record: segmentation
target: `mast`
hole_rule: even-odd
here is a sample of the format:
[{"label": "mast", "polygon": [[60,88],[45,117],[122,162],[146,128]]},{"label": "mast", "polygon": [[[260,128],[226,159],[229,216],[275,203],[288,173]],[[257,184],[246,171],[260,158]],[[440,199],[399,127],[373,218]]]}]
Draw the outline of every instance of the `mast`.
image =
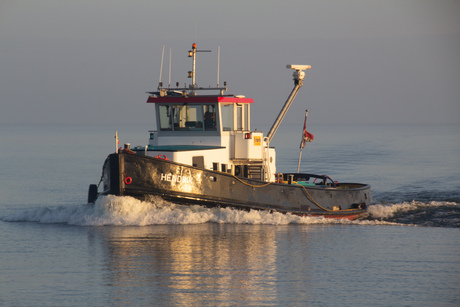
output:
[{"label": "mast", "polygon": [[196,53],[199,52],[211,52],[211,50],[197,50],[197,48],[196,43],[193,43],[192,48],[192,50],[189,50],[189,54],[188,57],[192,57],[192,71],[189,71],[188,74],[188,78],[192,78],[192,83],[190,86],[190,87],[192,90],[193,93],[196,88],[197,88],[196,81]]},{"label": "mast", "polygon": [[302,136],[300,145],[299,147],[300,149],[298,162],[297,173],[299,173],[302,151],[305,146],[306,142],[311,142],[312,139],[307,138],[306,124],[307,120],[308,112],[308,108],[306,111],[304,125],[302,132]]},{"label": "mast", "polygon": [[160,78],[158,88],[158,92],[146,92],[152,95],[157,95],[161,97],[167,97],[171,92],[174,96],[181,95],[184,97],[191,96],[197,96],[196,92],[199,90],[216,90],[220,91],[220,95],[224,97],[224,92],[227,91],[227,83],[225,80],[223,88],[219,86],[219,80],[220,58],[220,46],[219,49],[218,77],[218,81],[217,87],[209,87],[205,88],[197,86],[196,81],[196,52],[211,52],[211,50],[197,50],[195,42],[192,46],[192,50],[188,50],[188,57],[192,57],[192,70],[188,72],[188,78],[192,78],[192,83],[183,87],[179,87],[179,83],[177,81],[175,89],[170,86],[171,80],[171,49],[170,52],[170,67],[169,86],[166,88],[163,87],[163,83],[161,80],[163,66],[164,50],[164,45],[163,47],[162,60],[160,72]]},{"label": "mast", "polygon": [[268,143],[270,143],[285,116],[298,92],[299,92],[300,88],[303,84],[303,80],[305,76],[304,70],[310,69],[312,67],[309,65],[286,65],[286,68],[294,70],[293,74],[294,80],[294,87],[291,93],[285,103],[273,125],[268,133],[267,138]]}]

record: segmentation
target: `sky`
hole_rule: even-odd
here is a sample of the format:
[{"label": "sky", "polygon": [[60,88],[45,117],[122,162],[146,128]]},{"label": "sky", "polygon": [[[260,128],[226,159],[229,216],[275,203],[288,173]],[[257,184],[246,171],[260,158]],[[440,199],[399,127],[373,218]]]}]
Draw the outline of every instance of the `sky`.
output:
[{"label": "sky", "polygon": [[199,86],[215,86],[217,82],[217,50],[220,45],[220,84],[227,80],[230,93],[253,98],[252,126],[272,124],[293,87],[292,72],[286,68],[286,64],[309,64],[312,68],[306,72],[305,83],[284,120],[289,123],[303,123],[305,109],[309,109],[309,122],[331,124],[425,124],[460,123],[460,7],[460,1],[390,0],[381,1],[239,0],[226,1],[180,0],[162,1],[148,0],[0,0],[0,124],[154,124],[154,105],[146,104],[147,92],[156,90],[160,76],[162,48],[165,44],[165,62],[161,81],[168,84],[169,56],[171,52],[171,82],[190,83],[186,73],[191,69],[191,61],[186,54],[194,42],[199,48],[213,51],[197,54],[197,82]]}]

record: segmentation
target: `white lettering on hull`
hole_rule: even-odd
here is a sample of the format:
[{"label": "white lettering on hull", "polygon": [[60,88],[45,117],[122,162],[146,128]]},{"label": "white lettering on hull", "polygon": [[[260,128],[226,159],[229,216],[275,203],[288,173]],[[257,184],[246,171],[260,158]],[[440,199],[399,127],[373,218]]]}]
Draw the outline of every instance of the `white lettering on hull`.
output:
[{"label": "white lettering on hull", "polygon": [[181,169],[178,169],[176,173],[176,174],[169,173],[165,174],[166,173],[161,173],[160,180],[163,181],[171,182],[176,183],[183,183],[187,184],[192,183],[193,179],[192,175],[191,177],[191,172],[188,170],[189,175],[187,176],[183,175]]}]

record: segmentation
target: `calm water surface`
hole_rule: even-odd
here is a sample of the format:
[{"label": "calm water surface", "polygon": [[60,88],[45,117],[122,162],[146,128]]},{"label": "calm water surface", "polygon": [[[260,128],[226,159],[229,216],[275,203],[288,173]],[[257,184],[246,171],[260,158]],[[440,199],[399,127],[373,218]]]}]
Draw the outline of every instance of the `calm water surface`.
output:
[{"label": "calm water surface", "polygon": [[[435,306],[459,306],[460,299],[460,126],[313,126],[309,129],[316,139],[306,147],[302,156],[302,171],[328,174],[335,180],[371,183],[377,204],[371,206],[369,219],[360,221],[331,221],[321,218],[303,218],[273,213],[176,205],[157,199],[145,202],[126,197],[103,197],[94,206],[85,203],[88,185],[99,181],[103,159],[114,150],[114,132],[117,128],[122,142],[140,145],[146,142],[150,127],[0,126],[2,148],[0,153],[0,306],[241,306]],[[275,137],[279,171],[296,171],[301,128],[293,134],[285,125]]]}]

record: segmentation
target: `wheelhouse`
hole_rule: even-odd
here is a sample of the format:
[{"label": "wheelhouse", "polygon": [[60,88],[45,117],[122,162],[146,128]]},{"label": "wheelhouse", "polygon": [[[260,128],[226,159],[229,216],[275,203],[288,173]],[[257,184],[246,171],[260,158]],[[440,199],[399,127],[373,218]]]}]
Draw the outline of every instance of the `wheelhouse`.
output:
[{"label": "wheelhouse", "polygon": [[[179,91],[151,92],[147,102],[155,105],[157,129],[150,131],[149,145],[144,150],[144,154],[151,156],[164,156],[173,161],[198,167],[230,173],[236,176],[269,181],[275,179],[269,175],[275,173],[275,150],[265,142],[261,131],[252,131],[250,125],[250,107],[254,100],[243,96],[225,95],[203,95],[189,96],[185,93]],[[142,148],[133,148],[139,154]]]},{"label": "wheelhouse", "polygon": [[[147,103],[154,103],[155,105],[157,128],[156,132],[159,137],[165,136],[169,137],[194,136],[221,136],[232,131],[250,131],[250,106],[253,102],[253,99],[246,98],[239,96],[228,96],[224,97],[218,96],[173,97],[158,97],[154,94],[148,98]],[[194,141],[189,139],[190,143]]]}]

